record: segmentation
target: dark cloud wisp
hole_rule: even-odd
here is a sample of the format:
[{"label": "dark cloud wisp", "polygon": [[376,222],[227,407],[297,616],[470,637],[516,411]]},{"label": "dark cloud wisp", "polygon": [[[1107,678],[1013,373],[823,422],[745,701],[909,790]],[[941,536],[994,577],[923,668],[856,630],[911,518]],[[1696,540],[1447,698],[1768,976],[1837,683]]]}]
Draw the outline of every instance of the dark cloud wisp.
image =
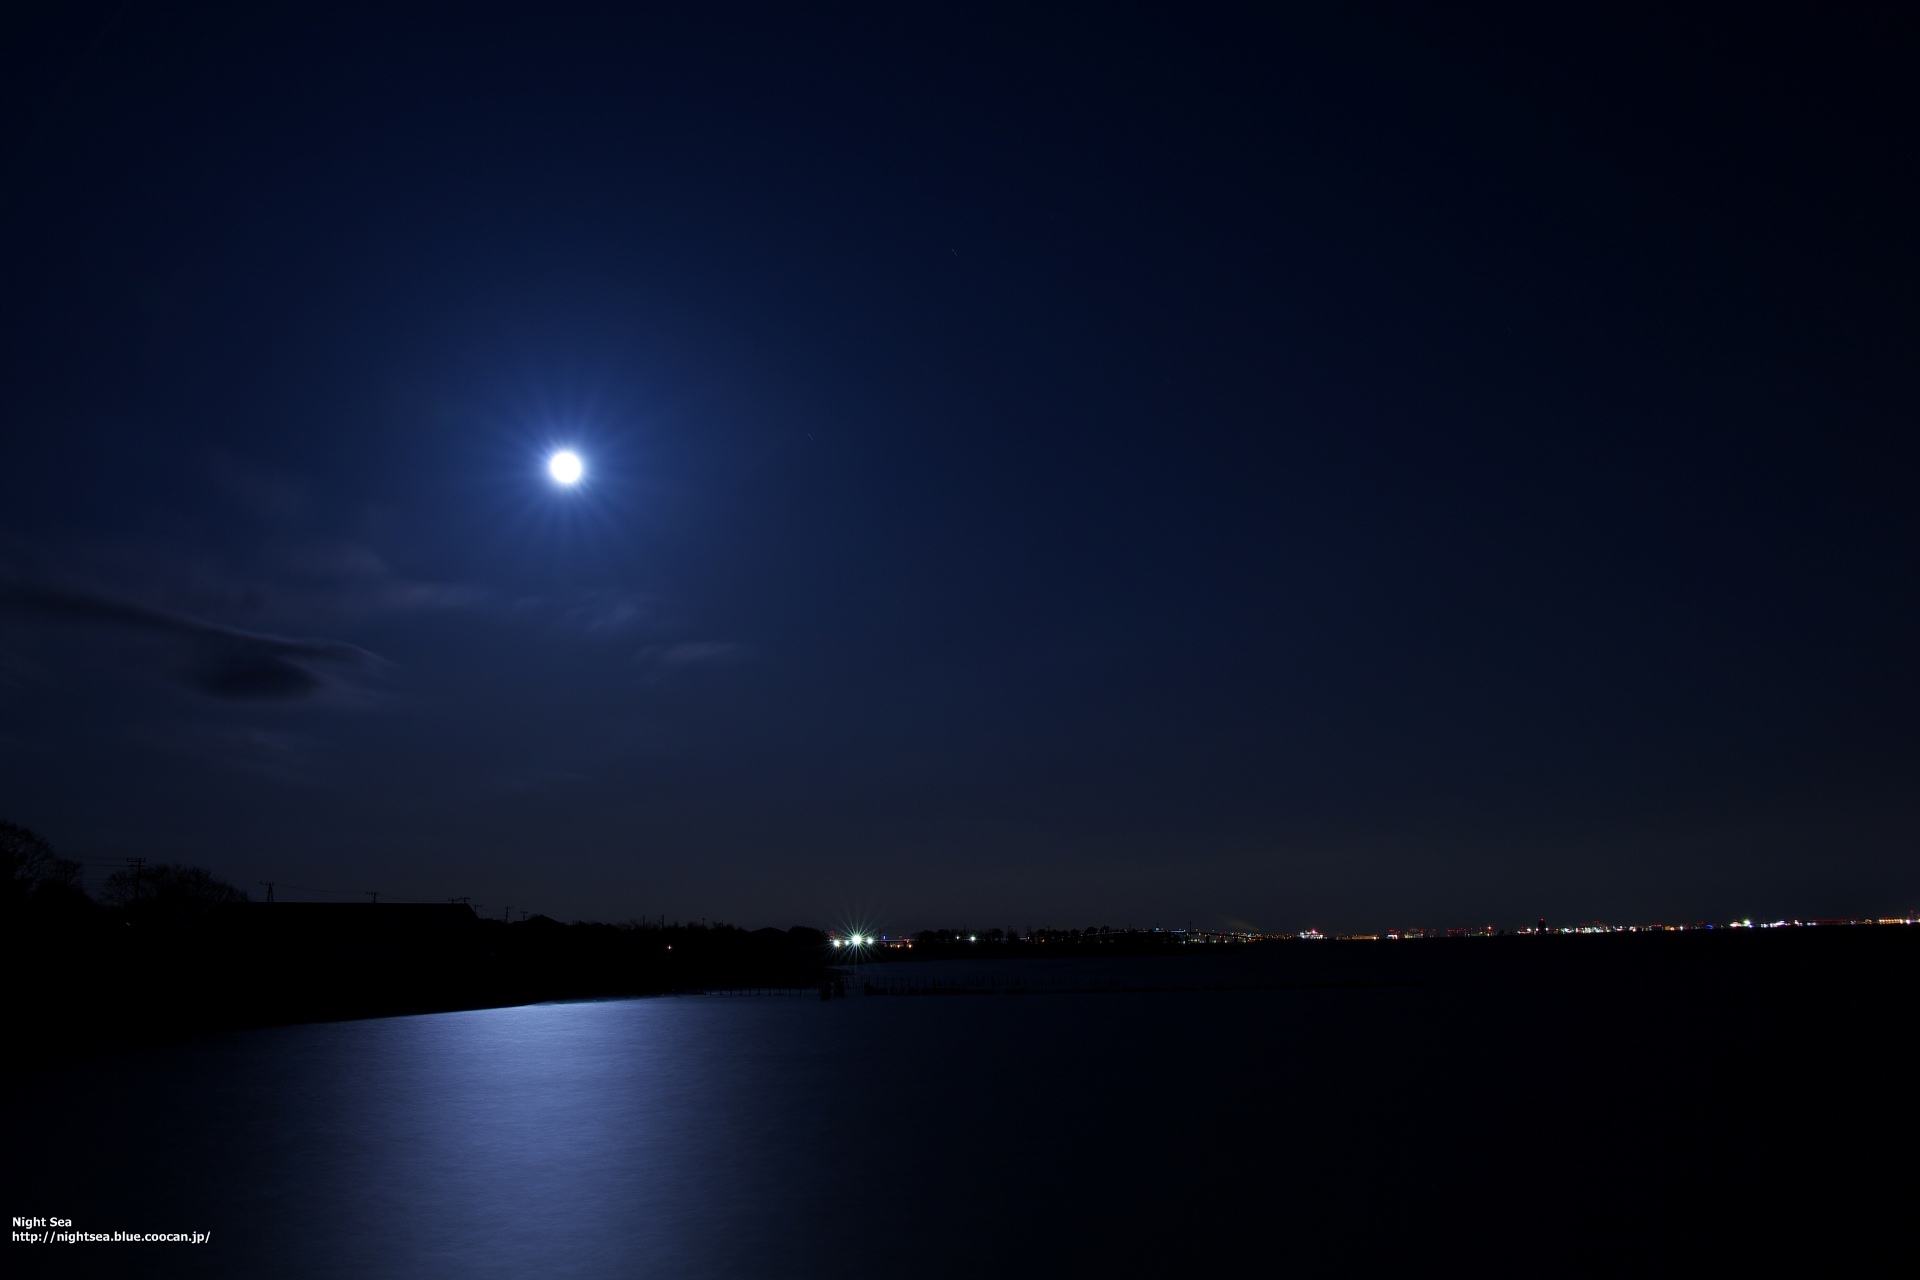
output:
[{"label": "dark cloud wisp", "polygon": [[164,642],[174,654],[169,673],[182,684],[212,698],[243,701],[290,701],[306,698],[329,686],[334,671],[375,666],[379,660],[366,650],[342,642],[281,637],[242,630],[169,611],[59,586],[0,584],[0,615],[20,625],[70,625],[132,639]]}]

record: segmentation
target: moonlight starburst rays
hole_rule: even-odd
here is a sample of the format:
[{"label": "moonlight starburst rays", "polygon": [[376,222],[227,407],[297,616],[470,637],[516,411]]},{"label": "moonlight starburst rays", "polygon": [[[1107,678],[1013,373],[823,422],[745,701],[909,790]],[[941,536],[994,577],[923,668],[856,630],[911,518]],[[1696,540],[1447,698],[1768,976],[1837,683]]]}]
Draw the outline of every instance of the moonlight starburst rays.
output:
[{"label": "moonlight starburst rays", "polygon": [[603,573],[644,543],[646,505],[640,499],[644,481],[633,426],[619,423],[617,414],[590,406],[533,403],[508,420],[491,423],[491,441],[475,493],[490,506],[494,551],[506,555],[495,567],[535,570],[551,584],[553,572],[575,573],[596,567]]}]

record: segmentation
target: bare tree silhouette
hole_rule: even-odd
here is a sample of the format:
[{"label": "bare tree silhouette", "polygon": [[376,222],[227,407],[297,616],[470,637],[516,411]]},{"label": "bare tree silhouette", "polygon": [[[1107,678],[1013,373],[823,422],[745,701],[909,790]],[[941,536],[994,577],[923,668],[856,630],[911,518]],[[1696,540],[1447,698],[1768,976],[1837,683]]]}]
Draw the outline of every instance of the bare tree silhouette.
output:
[{"label": "bare tree silhouette", "polygon": [[205,869],[178,864],[160,863],[112,873],[106,880],[101,895],[106,904],[138,913],[141,917],[172,924],[193,923],[221,904],[250,901],[248,893],[218,878]]},{"label": "bare tree silhouette", "polygon": [[58,857],[47,841],[26,827],[0,820],[0,862],[6,873],[3,894],[5,915],[10,919],[57,904],[83,904],[85,900],[81,884],[81,867],[78,862]]}]

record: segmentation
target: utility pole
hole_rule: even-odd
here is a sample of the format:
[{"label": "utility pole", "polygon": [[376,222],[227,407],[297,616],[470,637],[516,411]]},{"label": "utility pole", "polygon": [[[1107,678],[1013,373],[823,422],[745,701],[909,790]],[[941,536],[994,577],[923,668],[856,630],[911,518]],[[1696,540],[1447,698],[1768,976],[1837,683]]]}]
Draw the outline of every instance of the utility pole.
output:
[{"label": "utility pole", "polygon": [[370,897],[374,905],[377,905],[379,891],[365,891],[365,895]]},{"label": "utility pole", "polygon": [[133,903],[137,905],[140,898],[140,882],[141,872],[145,864],[145,858],[132,858],[127,860],[133,871]]},{"label": "utility pole", "polygon": [[266,902],[270,903],[274,902],[274,892],[275,882],[269,881],[258,882],[266,887]]}]

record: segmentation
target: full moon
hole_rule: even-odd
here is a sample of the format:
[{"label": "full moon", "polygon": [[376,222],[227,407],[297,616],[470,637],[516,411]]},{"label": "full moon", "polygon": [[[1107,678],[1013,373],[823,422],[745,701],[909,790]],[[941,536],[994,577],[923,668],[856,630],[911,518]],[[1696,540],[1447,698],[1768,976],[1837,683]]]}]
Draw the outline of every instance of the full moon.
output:
[{"label": "full moon", "polygon": [[567,449],[552,454],[548,461],[548,470],[554,480],[561,485],[571,486],[580,480],[584,471],[583,462],[577,454]]}]

